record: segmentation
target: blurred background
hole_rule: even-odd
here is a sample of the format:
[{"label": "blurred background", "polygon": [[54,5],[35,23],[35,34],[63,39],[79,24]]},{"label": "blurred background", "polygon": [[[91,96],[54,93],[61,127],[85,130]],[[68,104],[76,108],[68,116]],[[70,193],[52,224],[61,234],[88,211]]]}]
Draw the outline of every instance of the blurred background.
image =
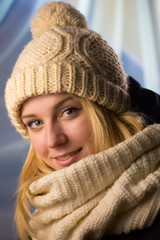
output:
[{"label": "blurred background", "polygon": [[[119,56],[126,72],[137,80],[144,87],[160,93],[160,4],[160,0],[72,0],[64,1],[72,4],[82,12],[86,17],[90,28],[101,34],[106,41],[112,46]],[[5,107],[4,100],[4,92],[6,81],[10,76],[12,69],[19,54],[27,43],[32,39],[30,31],[30,18],[35,15],[38,8],[50,1],[40,0],[0,0],[0,240],[12,240],[17,239],[15,227],[13,221],[15,199],[15,195],[18,182],[18,178],[28,150],[29,145],[15,130],[10,124]]]}]

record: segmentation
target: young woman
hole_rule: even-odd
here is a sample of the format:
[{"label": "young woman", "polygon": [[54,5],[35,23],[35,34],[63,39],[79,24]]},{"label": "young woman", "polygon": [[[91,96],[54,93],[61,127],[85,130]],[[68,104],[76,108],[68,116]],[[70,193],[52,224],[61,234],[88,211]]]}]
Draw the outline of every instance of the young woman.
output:
[{"label": "young woman", "polygon": [[51,2],[40,9],[32,22],[33,39],[25,48],[18,59],[11,76],[6,85],[5,98],[9,116],[12,123],[24,138],[30,140],[30,149],[20,177],[15,218],[20,239],[72,240],[89,239],[95,240],[104,239],[130,239],[135,232],[134,239],[141,239],[143,229],[150,229],[151,235],[155,230],[154,225],[157,220],[160,207],[159,195],[160,189],[160,125],[154,125],[144,129],[144,123],[138,115],[131,111],[130,98],[128,91],[128,79],[117,56],[111,47],[96,33],[88,29],[85,17],[70,5],[60,2]]}]

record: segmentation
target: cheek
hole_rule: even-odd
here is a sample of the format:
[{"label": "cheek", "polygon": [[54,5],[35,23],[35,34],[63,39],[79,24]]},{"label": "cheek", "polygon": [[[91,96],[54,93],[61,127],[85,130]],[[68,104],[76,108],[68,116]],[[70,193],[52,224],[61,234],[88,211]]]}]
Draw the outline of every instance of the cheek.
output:
[{"label": "cheek", "polygon": [[43,137],[38,135],[39,134],[32,135],[34,134],[29,134],[30,140],[30,142],[35,150],[39,155],[43,155],[45,153],[46,149],[45,142]]},{"label": "cheek", "polygon": [[76,118],[78,119],[72,123],[70,129],[70,136],[74,139],[76,140],[74,141],[79,141],[80,143],[84,143],[89,142],[93,139],[92,134],[93,136],[92,131],[92,129],[90,121],[88,117],[84,113],[80,118]]},{"label": "cheek", "polygon": [[84,118],[82,122],[80,127],[79,128],[79,133],[82,138],[86,141],[88,140],[89,141],[91,140],[93,135],[92,133],[93,133],[90,121],[88,119]]}]

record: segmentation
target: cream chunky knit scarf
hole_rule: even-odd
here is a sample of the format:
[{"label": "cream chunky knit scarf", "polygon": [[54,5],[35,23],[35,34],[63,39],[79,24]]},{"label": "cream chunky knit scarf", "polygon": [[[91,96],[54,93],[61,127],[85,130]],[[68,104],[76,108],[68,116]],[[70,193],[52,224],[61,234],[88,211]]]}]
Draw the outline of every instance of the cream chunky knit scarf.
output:
[{"label": "cream chunky knit scarf", "polygon": [[74,164],[67,168],[49,174],[34,182],[30,186],[30,191],[33,201],[37,208],[35,215],[36,222],[30,221],[35,231],[37,237],[32,239],[59,240],[95,240],[100,239],[105,234],[120,234],[123,232],[127,233],[133,230],[150,226],[160,209],[160,125],[154,125],[145,129],[141,132],[114,147],[95,155],[91,155]]}]

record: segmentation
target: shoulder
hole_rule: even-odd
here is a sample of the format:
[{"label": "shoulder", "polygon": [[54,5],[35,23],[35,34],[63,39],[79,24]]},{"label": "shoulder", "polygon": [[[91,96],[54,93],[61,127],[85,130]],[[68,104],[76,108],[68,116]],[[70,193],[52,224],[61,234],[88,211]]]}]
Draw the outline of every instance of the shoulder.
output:
[{"label": "shoulder", "polygon": [[130,76],[128,77],[129,91],[128,89],[131,99],[131,106],[133,111],[137,111],[137,112],[145,114],[147,121],[148,124],[159,123],[160,123],[160,95],[148,89],[141,87],[141,86],[135,79]]},{"label": "shoulder", "polygon": [[126,235],[126,234],[117,235],[107,236],[103,236],[101,240],[143,240],[141,239],[150,240],[159,240],[160,238],[160,213],[159,213],[156,218],[151,227],[142,229],[141,230],[137,230],[130,233]]}]

